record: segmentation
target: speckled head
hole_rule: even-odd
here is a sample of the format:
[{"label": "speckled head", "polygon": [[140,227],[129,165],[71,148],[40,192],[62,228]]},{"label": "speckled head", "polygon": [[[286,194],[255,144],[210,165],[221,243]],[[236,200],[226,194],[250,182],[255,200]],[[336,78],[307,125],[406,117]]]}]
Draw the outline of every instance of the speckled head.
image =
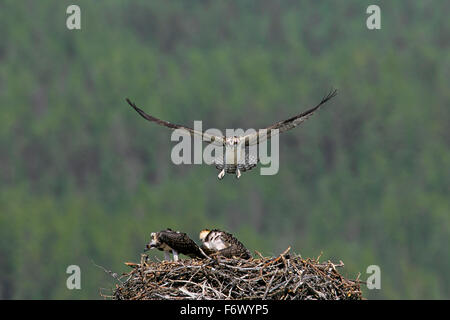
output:
[{"label": "speckled head", "polygon": [[204,230],[200,231],[199,236],[199,238],[203,243],[210,232],[210,230],[208,229],[202,229]]},{"label": "speckled head", "polygon": [[158,233],[154,232],[151,233],[151,238],[150,242],[146,245],[145,251],[158,247],[160,244],[159,240],[158,239]]}]

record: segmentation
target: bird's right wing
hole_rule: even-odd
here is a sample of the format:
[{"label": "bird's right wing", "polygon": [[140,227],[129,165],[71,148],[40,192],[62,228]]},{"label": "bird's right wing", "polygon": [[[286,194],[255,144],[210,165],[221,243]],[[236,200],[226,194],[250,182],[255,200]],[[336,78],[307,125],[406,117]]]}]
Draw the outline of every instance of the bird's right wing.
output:
[{"label": "bird's right wing", "polygon": [[147,114],[127,98],[126,100],[130,106],[134,108],[143,118],[147,120],[169,128],[173,130],[180,129],[184,129],[179,132],[193,136],[197,136],[201,138],[203,142],[211,143],[218,146],[223,146],[225,142],[225,138],[220,136],[211,135],[207,133],[195,130],[191,128],[180,125],[170,123],[170,122],[163,120],[157,118]]}]

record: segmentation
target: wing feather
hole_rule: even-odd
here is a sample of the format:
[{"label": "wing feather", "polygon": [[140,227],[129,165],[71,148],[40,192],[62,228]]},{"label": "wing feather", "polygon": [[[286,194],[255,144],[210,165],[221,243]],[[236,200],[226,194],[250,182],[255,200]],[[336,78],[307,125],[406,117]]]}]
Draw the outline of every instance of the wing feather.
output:
[{"label": "wing feather", "polygon": [[228,247],[221,250],[217,251],[217,254],[223,256],[227,258],[239,257],[245,259],[250,259],[251,257],[251,253],[244,247],[240,247],[236,245],[232,245]]},{"label": "wing feather", "polygon": [[185,233],[173,231],[169,230],[159,232],[159,239],[173,249],[174,249],[180,253],[194,257],[202,257],[198,245]]},{"label": "wing feather", "polygon": [[[245,141],[245,146],[257,144],[269,139],[276,134],[278,134],[289,130],[297,126],[306,120],[325,103],[337,95],[337,89],[331,91],[321,100],[319,104],[308,110],[292,117],[286,120],[281,121],[274,124],[264,129],[265,133],[258,130],[257,132],[241,137],[241,141]],[[271,131],[276,130],[278,131]]]},{"label": "wing feather", "polygon": [[159,119],[148,114],[143,111],[127,98],[126,99],[127,103],[137,111],[143,118],[147,120],[169,128],[173,130],[180,129],[184,129],[183,132],[192,136],[196,136],[200,137],[203,141],[208,143],[212,143],[219,146],[223,145],[225,141],[224,137],[217,136],[208,134],[204,132],[198,131],[191,128],[187,127],[181,125],[173,124],[167,121]]},{"label": "wing feather", "polygon": [[205,254],[207,251],[209,255],[213,253],[224,256],[224,257],[231,258],[234,256],[240,257],[244,259],[248,259],[252,256],[249,250],[234,236],[232,234],[222,230],[216,229],[212,229],[205,239],[206,241],[210,241],[209,236],[212,236],[218,234],[220,235],[220,239],[228,246],[220,250],[212,250],[208,249],[204,246],[202,246],[206,248]]}]

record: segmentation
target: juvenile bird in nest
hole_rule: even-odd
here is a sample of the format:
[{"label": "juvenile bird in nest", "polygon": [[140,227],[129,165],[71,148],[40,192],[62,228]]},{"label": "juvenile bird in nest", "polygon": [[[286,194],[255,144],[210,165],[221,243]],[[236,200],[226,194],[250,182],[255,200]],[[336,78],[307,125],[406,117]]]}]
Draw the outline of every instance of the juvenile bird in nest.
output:
[{"label": "juvenile bird in nest", "polygon": [[215,229],[211,230],[205,229],[199,233],[199,237],[202,242],[201,248],[205,254],[210,255],[218,255],[223,256],[227,258],[231,258],[236,257],[246,259],[250,259],[252,256],[249,250],[236,238],[231,234],[227,232],[221,230]]},{"label": "juvenile bird in nest", "polygon": [[170,261],[170,253],[172,253],[174,261],[178,261],[180,253],[188,256],[192,258],[204,258],[204,256],[201,252],[198,245],[184,233],[178,231],[174,231],[168,228],[159,232],[152,232],[150,242],[146,246],[145,251],[155,248],[163,252],[164,250],[165,260]]}]

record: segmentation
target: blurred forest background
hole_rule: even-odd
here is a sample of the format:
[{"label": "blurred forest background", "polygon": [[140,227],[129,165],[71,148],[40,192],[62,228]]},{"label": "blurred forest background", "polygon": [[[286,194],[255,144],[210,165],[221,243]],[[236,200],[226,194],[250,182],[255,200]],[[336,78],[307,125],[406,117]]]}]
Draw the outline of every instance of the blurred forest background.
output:
[{"label": "blurred forest background", "polygon": [[[99,299],[99,288],[113,288],[114,280],[94,264],[100,265],[119,274],[128,270],[124,261],[138,261],[151,232],[168,227],[186,232],[196,241],[200,228],[221,227],[237,235],[250,249],[276,256],[289,246],[302,256],[345,261],[344,276],[366,278],[369,264],[381,267],[381,290],[364,290],[365,296],[372,299],[450,299],[450,174],[450,40],[449,1],[424,1],[166,1],[0,1],[0,299]],[[203,128],[259,128],[287,118],[316,104],[334,86],[340,94],[300,127],[280,136],[280,170],[276,176],[261,176],[258,169],[244,174],[238,181],[232,175],[219,182],[215,167],[172,164],[170,130],[148,123],[125,103],[126,96],[154,116],[191,127],[194,120],[203,120]],[[380,5],[382,29],[373,31],[366,29],[367,8],[371,3]],[[81,9],[81,31],[66,29],[67,7],[75,2]],[[66,289],[66,267],[75,264],[81,267],[81,290]]]}]

